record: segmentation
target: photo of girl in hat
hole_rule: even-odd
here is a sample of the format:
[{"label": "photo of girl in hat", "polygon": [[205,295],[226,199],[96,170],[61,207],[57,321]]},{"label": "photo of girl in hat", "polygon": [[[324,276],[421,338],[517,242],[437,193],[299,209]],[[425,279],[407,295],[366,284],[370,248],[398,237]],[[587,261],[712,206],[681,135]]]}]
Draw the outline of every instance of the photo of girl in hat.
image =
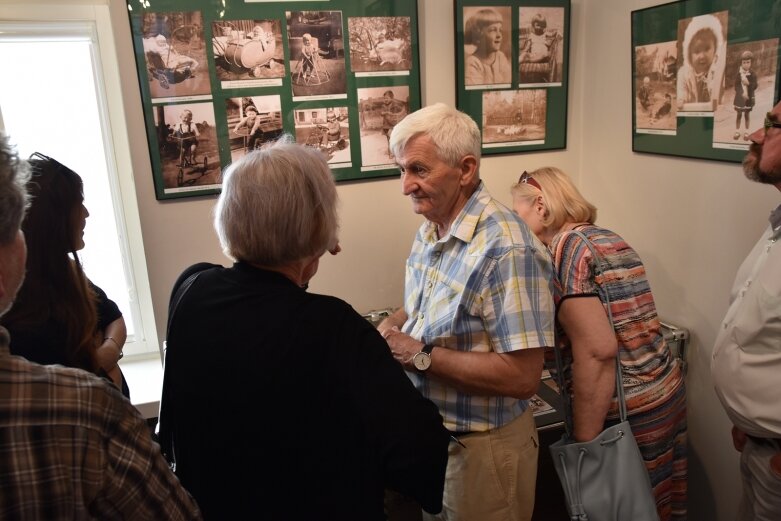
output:
[{"label": "photo of girl in hat", "polygon": [[679,55],[684,62],[678,70],[677,86],[677,99],[679,110],[713,112],[719,100],[721,83],[724,76],[725,34],[727,11],[718,13],[702,15],[679,21],[679,35],[683,29],[682,51]]}]

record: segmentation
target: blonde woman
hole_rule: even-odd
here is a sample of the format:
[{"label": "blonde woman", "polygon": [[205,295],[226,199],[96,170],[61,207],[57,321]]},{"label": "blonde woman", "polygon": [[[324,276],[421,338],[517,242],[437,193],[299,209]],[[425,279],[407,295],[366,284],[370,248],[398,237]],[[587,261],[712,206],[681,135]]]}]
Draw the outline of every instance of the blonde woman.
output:
[{"label": "blonde woman", "polygon": [[[686,518],[687,481],[685,385],[679,362],[671,353],[662,335],[654,301],[641,259],[626,241],[614,232],[595,225],[597,209],[582,196],[566,174],[557,168],[545,167],[522,175],[512,189],[513,209],[550,250],[561,287],[561,295],[557,305],[558,344],[563,350],[568,391],[573,397],[574,436],[577,441],[590,441],[618,416],[615,394],[615,353],[620,353],[629,419],[650,475],[661,521]],[[602,274],[595,274],[595,259],[582,239],[573,232],[577,228],[593,245],[605,270]],[[598,287],[608,289],[615,330],[611,327],[605,307],[599,296]]]}]

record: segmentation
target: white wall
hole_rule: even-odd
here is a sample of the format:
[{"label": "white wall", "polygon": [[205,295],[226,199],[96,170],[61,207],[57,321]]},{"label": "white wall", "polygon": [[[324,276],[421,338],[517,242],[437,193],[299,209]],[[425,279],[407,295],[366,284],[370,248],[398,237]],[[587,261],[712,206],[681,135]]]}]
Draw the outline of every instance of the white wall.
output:
[{"label": "white wall", "polygon": [[[729,439],[729,425],[713,393],[709,369],[711,345],[727,304],[728,292],[737,266],[763,229],[769,210],[779,203],[776,190],[747,182],[737,165],[632,153],[631,149],[630,11],[665,2],[632,0],[572,0],[568,137],[567,150],[484,158],[481,174],[492,194],[509,204],[508,188],[522,170],[550,164],[568,171],[600,210],[600,223],[620,232],[644,258],[661,316],[692,331],[689,386],[690,479],[691,519],[733,519],[739,494],[737,460]],[[342,297],[361,312],[402,303],[403,266],[413,234],[420,221],[401,194],[398,178],[340,184],[343,252],[336,257],[325,256],[310,290]],[[133,147],[133,161],[157,324],[163,339],[170,288],[181,269],[198,260],[226,263],[210,225],[214,197],[160,202],[155,199],[126,9],[123,0],[110,0],[122,72],[123,88]],[[419,0],[423,101],[455,104],[454,15],[450,0]]]}]

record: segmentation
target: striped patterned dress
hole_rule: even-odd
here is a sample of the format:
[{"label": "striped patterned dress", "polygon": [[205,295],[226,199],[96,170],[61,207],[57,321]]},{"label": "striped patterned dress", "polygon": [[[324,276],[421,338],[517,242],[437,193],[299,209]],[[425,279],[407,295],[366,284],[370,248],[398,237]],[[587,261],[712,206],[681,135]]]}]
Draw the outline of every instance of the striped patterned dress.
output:
[{"label": "striped patterned dress", "polygon": [[[591,252],[581,238],[567,230],[553,237],[550,247],[561,288],[560,302],[567,298],[588,295],[598,295],[598,285],[608,289],[621,360],[629,419],[651,479],[661,521],[686,519],[687,469],[686,438],[686,408],[684,379],[678,360],[672,356],[660,330],[660,324],[645,269],[637,253],[617,233],[586,223],[577,227],[592,243],[602,260],[604,272],[596,277]],[[569,340],[559,327],[557,342],[563,349],[566,381],[571,381],[569,367],[572,355]],[[608,420],[618,419],[617,405],[615,399],[608,414]]]}]

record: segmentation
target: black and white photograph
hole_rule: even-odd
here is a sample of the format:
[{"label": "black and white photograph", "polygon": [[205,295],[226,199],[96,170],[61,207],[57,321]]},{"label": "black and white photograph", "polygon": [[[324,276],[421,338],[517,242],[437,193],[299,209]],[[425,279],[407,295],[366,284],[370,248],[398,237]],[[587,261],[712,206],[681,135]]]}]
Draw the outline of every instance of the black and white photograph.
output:
[{"label": "black and white photograph", "polygon": [[344,39],[341,11],[286,11],[289,54],[289,70],[294,101],[324,99],[335,99],[346,98],[346,81]]},{"label": "black and white photograph", "polygon": [[525,87],[541,85],[554,86],[560,86],[563,78],[564,40],[564,7],[528,7],[524,6],[519,8],[519,84]]},{"label": "black and white photograph", "polygon": [[491,88],[509,88],[512,80],[512,67],[510,59],[512,53],[511,44],[511,8],[507,6],[498,7],[478,6],[464,6],[463,11],[464,29],[464,85],[467,90]]},{"label": "black and white photograph", "polygon": [[714,113],[713,148],[733,148],[748,150],[750,144],[749,135],[764,124],[764,116],[773,108],[773,96],[776,91],[776,82],[779,38],[728,45],[727,52],[723,98]]},{"label": "black and white photograph", "polygon": [[329,107],[327,108],[315,108],[298,110],[294,111],[295,125],[295,138],[297,142],[303,143],[307,146],[319,149],[325,154],[331,168],[348,168],[352,166],[349,133],[349,116],[348,107]]},{"label": "black and white photograph", "polygon": [[553,406],[536,394],[529,399],[529,405],[533,411],[533,415],[536,416],[547,414],[555,412]]},{"label": "black and white photograph", "polygon": [[635,103],[635,131],[639,133],[654,133],[668,135],[675,135],[677,127],[676,79],[677,63],[677,45],[675,41],[658,43],[635,47],[635,72],[634,81]]},{"label": "black and white photograph", "polygon": [[412,61],[410,17],[348,17],[348,29],[350,53],[350,69],[358,77],[375,76],[408,75]]},{"label": "black and white photograph", "polygon": [[281,86],[286,73],[280,20],[267,20],[220,20],[212,22],[212,45],[216,74],[221,83],[222,88],[232,88],[274,86]]},{"label": "black and white photograph", "polygon": [[235,161],[250,151],[260,148],[265,143],[277,139],[283,132],[281,99],[279,95],[260,96],[229,98],[225,100],[229,142],[231,151],[231,161]]},{"label": "black and white photograph", "polygon": [[547,91],[543,89],[520,89],[501,91],[486,91],[482,93],[482,131],[483,147],[488,148],[536,144],[544,143],[546,134]]},{"label": "black and white photograph", "polygon": [[702,116],[711,117],[721,99],[726,64],[728,11],[722,11],[679,20],[678,25],[678,38],[677,103],[679,116]]},{"label": "black and white photograph", "polygon": [[211,87],[203,32],[202,15],[200,11],[174,12],[145,13],[142,20],[142,42],[151,99],[164,100],[178,97],[211,95]]},{"label": "black and white photograph", "polygon": [[362,167],[362,171],[393,167],[394,162],[389,149],[389,142],[390,134],[394,126],[409,113],[409,86],[400,86],[367,88],[357,89],[359,113]]},{"label": "black and white photograph", "polygon": [[161,104],[153,107],[154,120],[158,139],[163,181],[166,193],[184,192],[218,188],[221,182],[221,174],[213,106],[211,102],[179,104]]}]

